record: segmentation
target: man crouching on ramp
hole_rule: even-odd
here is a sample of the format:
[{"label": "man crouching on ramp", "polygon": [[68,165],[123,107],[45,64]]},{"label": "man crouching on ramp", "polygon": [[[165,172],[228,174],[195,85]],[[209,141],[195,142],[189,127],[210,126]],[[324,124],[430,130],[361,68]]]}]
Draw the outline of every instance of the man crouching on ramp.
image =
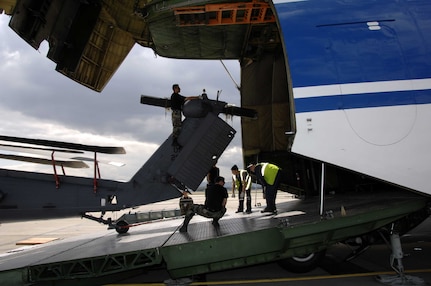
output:
[{"label": "man crouching on ramp", "polygon": [[[185,218],[182,226],[179,231],[182,232],[187,232],[187,228],[190,221],[195,214],[196,213],[202,216],[213,219],[212,223],[215,227],[219,227],[219,220],[226,212],[226,206],[228,195],[227,189],[224,187],[225,181],[224,177],[218,176],[215,180],[215,184],[209,185],[208,186],[205,191],[205,204],[193,204],[192,200],[188,199],[190,203],[189,205],[185,204],[185,205],[180,201],[181,210],[185,214]],[[188,198],[184,198],[181,200],[185,201]]]}]

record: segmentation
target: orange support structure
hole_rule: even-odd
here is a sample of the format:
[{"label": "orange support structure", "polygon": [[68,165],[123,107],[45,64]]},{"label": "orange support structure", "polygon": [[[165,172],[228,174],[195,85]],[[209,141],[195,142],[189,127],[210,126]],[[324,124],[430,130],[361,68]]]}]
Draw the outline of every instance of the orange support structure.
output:
[{"label": "orange support structure", "polygon": [[177,25],[182,26],[207,25],[223,25],[246,24],[257,24],[275,22],[275,17],[268,3],[257,0],[252,0],[254,1],[248,2],[214,4],[208,4],[203,6],[183,7],[174,9],[174,13],[177,18]]}]

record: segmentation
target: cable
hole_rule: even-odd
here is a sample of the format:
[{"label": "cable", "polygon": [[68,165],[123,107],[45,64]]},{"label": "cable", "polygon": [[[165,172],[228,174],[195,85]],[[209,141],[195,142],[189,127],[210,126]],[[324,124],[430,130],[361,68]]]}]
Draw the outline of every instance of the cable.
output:
[{"label": "cable", "polygon": [[236,83],[234,79],[227,68],[222,60],[220,58],[220,61],[223,66],[233,82],[238,90],[240,91],[240,86]]}]

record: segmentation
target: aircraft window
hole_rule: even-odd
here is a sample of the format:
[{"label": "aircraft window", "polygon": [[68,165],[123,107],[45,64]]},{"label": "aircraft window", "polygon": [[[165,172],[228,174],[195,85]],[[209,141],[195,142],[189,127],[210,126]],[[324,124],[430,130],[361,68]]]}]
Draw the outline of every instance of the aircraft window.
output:
[{"label": "aircraft window", "polygon": [[380,30],[381,28],[379,24],[379,22],[375,22],[377,21],[373,22],[367,22],[368,28],[370,30]]}]

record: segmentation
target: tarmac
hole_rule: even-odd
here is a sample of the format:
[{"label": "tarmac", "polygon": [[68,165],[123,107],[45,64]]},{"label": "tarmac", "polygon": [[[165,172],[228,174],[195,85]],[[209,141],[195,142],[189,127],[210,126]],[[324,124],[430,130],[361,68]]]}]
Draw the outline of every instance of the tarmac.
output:
[{"label": "tarmac", "polygon": [[[367,250],[351,260],[347,260],[354,247],[339,243],[328,249],[320,267],[308,273],[290,273],[276,263],[271,263],[238,269],[206,274],[199,278],[200,282],[180,281],[171,281],[168,274],[164,270],[160,270],[128,278],[122,282],[108,285],[255,285],[291,285],[295,286],[332,285],[431,285],[431,217],[401,238],[403,254],[402,264],[404,268],[404,275],[398,275],[391,267],[391,250],[389,244],[381,243],[370,246]],[[94,233],[103,233],[116,230],[107,230],[107,226],[99,223],[78,217],[71,218],[40,220],[5,223],[0,224],[0,258],[10,253],[33,247],[34,244],[43,243],[49,248],[50,241]],[[141,212],[179,209],[179,199],[175,199],[144,206],[133,210]],[[258,212],[266,205],[260,190],[253,190],[252,195],[253,212]],[[235,213],[238,205],[237,198],[230,197],[227,206],[227,213]],[[295,199],[291,194],[279,192],[277,198],[277,203]],[[197,192],[191,195],[195,203],[202,203],[205,195],[201,192]],[[106,215],[115,219],[121,216],[120,212]],[[181,216],[178,220],[178,226],[183,222]],[[133,236],[133,227],[128,232]]]}]

